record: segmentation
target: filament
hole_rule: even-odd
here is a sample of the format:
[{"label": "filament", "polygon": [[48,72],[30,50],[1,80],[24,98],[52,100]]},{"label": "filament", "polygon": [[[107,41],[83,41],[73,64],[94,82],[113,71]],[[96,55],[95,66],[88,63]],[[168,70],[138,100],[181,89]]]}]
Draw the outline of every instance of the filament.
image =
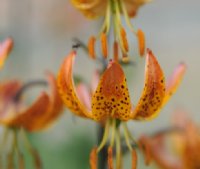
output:
[{"label": "filament", "polygon": [[101,142],[98,148],[97,147],[97,152],[99,152],[104,146],[105,145],[108,138],[109,132],[109,124],[110,126],[109,122],[110,124],[109,118],[106,122],[106,124],[103,137]]}]

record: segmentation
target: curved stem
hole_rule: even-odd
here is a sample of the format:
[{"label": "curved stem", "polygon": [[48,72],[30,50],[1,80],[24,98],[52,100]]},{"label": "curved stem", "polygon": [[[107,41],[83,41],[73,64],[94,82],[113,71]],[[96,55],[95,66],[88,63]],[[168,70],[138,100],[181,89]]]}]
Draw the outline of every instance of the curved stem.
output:
[{"label": "curved stem", "polygon": [[129,134],[125,128],[126,128],[124,124],[126,123],[123,123],[124,131],[125,140],[128,147],[131,152],[132,152],[132,148],[129,138],[130,140],[130,138]]},{"label": "curved stem", "polygon": [[109,125],[110,121],[109,118],[106,122],[106,124],[103,137],[101,142],[98,148],[97,147],[97,152],[99,152],[106,144],[108,138],[109,132],[109,127],[110,123]]}]

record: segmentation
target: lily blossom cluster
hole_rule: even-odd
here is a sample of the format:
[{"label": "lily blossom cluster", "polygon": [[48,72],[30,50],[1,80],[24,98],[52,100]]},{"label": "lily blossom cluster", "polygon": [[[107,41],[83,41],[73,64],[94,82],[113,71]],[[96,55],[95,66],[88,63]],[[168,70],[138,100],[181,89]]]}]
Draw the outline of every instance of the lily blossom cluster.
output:
[{"label": "lily blossom cluster", "polygon": [[[161,109],[178,87],[184,74],[186,67],[183,63],[179,64],[172,75],[166,83],[163,71],[152,51],[148,49],[146,59],[144,88],[140,98],[136,106],[132,105],[125,75],[122,68],[119,63],[114,60],[111,60],[107,68],[103,73],[95,90],[92,95],[85,89],[88,87],[82,87],[82,92],[80,89],[76,91],[76,87],[74,86],[73,75],[73,69],[74,61],[77,56],[76,51],[72,51],[69,55],[67,55],[62,64],[59,72],[57,81],[60,94],[63,101],[69,110],[76,115],[85,118],[93,120],[105,126],[104,136],[100,145],[92,150],[90,159],[91,169],[96,169],[96,163],[97,155],[106,144],[109,139],[110,141],[108,152],[108,165],[112,167],[112,150],[115,144],[116,148],[116,165],[119,169],[121,165],[120,127],[122,126],[124,130],[124,135],[127,145],[133,156],[133,167],[136,167],[136,154],[131,142],[135,142],[125,123],[130,120],[148,120],[156,117]],[[111,129],[111,138],[109,133]]]},{"label": "lily blossom cluster", "polygon": [[[20,146],[18,140],[18,136],[23,135],[24,141],[26,143],[26,147],[29,151],[33,157],[35,161],[35,168],[41,168],[41,164],[39,156],[36,150],[32,147],[27,138],[24,131],[33,132],[37,132],[42,130],[48,127],[62,114],[63,104],[57,89],[56,81],[55,77],[52,73],[48,72],[46,76],[46,80],[34,81],[24,84],[18,80],[14,80],[4,81],[0,83],[0,125],[5,128],[3,136],[3,142],[0,148],[1,153],[1,157],[6,153],[6,160],[8,168],[14,168],[14,162],[15,152],[18,156],[18,165],[20,168],[24,168],[24,160],[22,151],[20,150]],[[24,98],[24,93],[31,87],[37,86],[41,86],[41,85],[46,87],[48,90],[41,92],[40,96],[30,105],[27,104]],[[4,62],[8,56],[13,43],[11,39],[8,39],[2,43],[0,47],[0,60],[3,66]],[[12,145],[8,145],[8,132],[12,134]],[[0,168],[2,168],[2,163],[0,163]],[[8,153],[7,151],[7,147],[9,147]]]},{"label": "lily blossom cluster", "polygon": [[[183,113],[179,113],[177,117],[176,115],[176,120],[173,127],[169,130],[164,130],[153,136],[142,136],[139,141],[140,143],[143,147],[143,151],[146,157],[146,164],[150,164],[150,162],[154,162],[160,167],[166,169],[196,169],[200,167],[200,155],[199,151],[200,147],[200,133],[199,126],[197,125]],[[171,151],[168,149],[171,147]],[[171,145],[169,148],[169,144]]]},{"label": "lily blossom cluster", "polygon": [[98,18],[100,16],[104,16],[104,22],[100,30],[99,34],[95,37],[96,36],[91,36],[88,43],[89,55],[94,59],[96,58],[95,45],[96,40],[100,38],[101,44],[102,55],[106,58],[109,56],[107,39],[110,34],[111,30],[111,26],[113,26],[114,32],[113,31],[114,38],[113,47],[114,59],[117,61],[119,58],[119,46],[121,53],[122,57],[122,61],[127,62],[129,61],[129,45],[125,29],[122,23],[121,13],[123,15],[125,20],[126,24],[137,38],[138,42],[139,53],[142,57],[145,53],[145,37],[143,31],[140,29],[136,30],[133,26],[130,20],[131,18],[136,16],[138,9],[143,5],[150,1],[148,0],[93,0],[88,0],[84,1],[80,0],[71,0],[72,4],[86,16],[87,18],[94,19]]}]

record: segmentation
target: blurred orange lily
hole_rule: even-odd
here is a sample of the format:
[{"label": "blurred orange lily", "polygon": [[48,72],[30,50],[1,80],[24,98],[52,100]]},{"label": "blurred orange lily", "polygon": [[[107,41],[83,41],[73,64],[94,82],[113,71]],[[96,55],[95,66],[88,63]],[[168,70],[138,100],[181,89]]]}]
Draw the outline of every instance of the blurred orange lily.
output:
[{"label": "blurred orange lily", "polygon": [[148,2],[150,1],[148,0],[114,0],[116,1],[110,0],[102,0],[104,1],[98,0],[71,0],[72,4],[78,9],[88,18],[96,18],[99,16],[104,16],[104,22],[101,29],[99,33],[96,37],[92,36],[89,40],[88,45],[89,53],[92,58],[96,58],[95,47],[95,45],[96,39],[100,38],[101,42],[102,53],[105,58],[108,58],[107,35],[111,33],[109,33],[111,25],[113,25],[114,29],[114,36],[113,51],[115,54],[115,60],[118,60],[118,46],[119,44],[122,54],[122,60],[126,62],[129,60],[128,55],[129,50],[129,46],[125,29],[124,28],[121,19],[121,15],[122,13],[124,17],[127,25],[130,29],[136,36],[138,40],[139,52],[141,56],[143,56],[145,52],[145,38],[144,33],[139,29],[137,32],[131,23],[130,19],[136,15],[139,8],[139,7]]},{"label": "blurred orange lily", "polygon": [[[183,114],[181,113],[176,117],[176,121],[180,121],[179,122],[175,124],[176,130],[162,132],[157,135],[150,137],[144,136],[140,138],[140,142],[144,145],[146,154],[148,157],[148,163],[153,160],[158,166],[164,169],[196,169],[200,167],[200,131],[198,126],[191,120]],[[173,151],[169,151],[169,143],[168,146],[164,143],[168,140],[172,145],[172,147],[171,147]]]},{"label": "blurred orange lily", "polygon": [[[18,159],[18,164],[19,168],[24,168],[24,161],[23,154],[20,149],[17,136],[23,134],[24,141],[27,148],[34,159],[35,168],[40,169],[41,167],[41,163],[39,155],[35,149],[32,146],[25,134],[24,130],[31,132],[41,131],[41,130],[46,128],[61,115],[62,111],[63,105],[62,101],[58,93],[55,77],[52,73],[47,73],[47,81],[36,81],[28,83],[24,85],[16,80],[5,82],[0,84],[0,124],[5,127],[5,131],[3,139],[3,143],[1,145],[0,150],[2,151],[7,143],[7,135],[8,131],[11,131],[13,135],[12,139],[13,143],[6,157],[7,166],[10,168],[14,168],[14,157],[16,152]],[[22,95],[26,89],[33,85],[33,86],[37,84],[49,85],[50,93],[42,92],[36,101],[32,105],[27,107],[23,101]],[[0,162],[0,169],[2,165]]]},{"label": "blurred orange lily", "polygon": [[21,128],[21,127],[29,131],[29,132],[42,130],[51,124],[62,112],[62,107],[63,105],[60,97],[57,90],[55,78],[54,78],[53,74],[49,73],[48,72],[47,79],[50,89],[50,93],[48,95],[46,92],[42,92],[38,98],[32,105],[27,108],[25,107],[20,98],[17,100],[15,100],[16,94],[19,93],[22,88],[22,84],[18,81],[9,81],[0,85],[0,96],[1,104],[0,109],[1,107],[0,114],[0,124],[1,124],[8,127],[14,127]]},{"label": "blurred orange lily", "polygon": [[0,68],[1,70],[3,66],[6,59],[7,59],[8,55],[10,52],[13,46],[13,40],[10,38],[5,39],[1,44],[0,42]]},{"label": "blurred orange lily", "polygon": [[165,86],[165,80],[163,72],[160,66],[152,52],[148,49],[146,58],[145,79],[145,86],[142,93],[141,97],[137,105],[134,108],[131,103],[127,86],[126,79],[125,75],[120,65],[115,61],[111,61],[108,67],[102,75],[95,91],[91,98],[89,93],[84,89],[84,94],[77,95],[72,77],[72,75],[74,60],[76,56],[76,52],[72,51],[65,59],[61,67],[58,77],[58,86],[61,97],[66,106],[70,109],[72,113],[81,117],[88,118],[100,122],[106,122],[105,127],[105,132],[102,141],[97,150],[92,153],[99,152],[106,142],[108,138],[109,128],[112,125],[113,131],[111,142],[111,147],[113,146],[115,138],[118,145],[117,152],[118,156],[120,156],[120,152],[119,147],[120,137],[119,124],[123,123],[125,131],[125,134],[127,145],[132,152],[133,150],[129,141],[130,137],[130,133],[127,128],[125,121],[132,120],[148,120],[154,118],[158,113],[163,105],[169,100],[170,96],[174,93],[182,78],[184,74],[186,67],[184,64],[180,64],[175,71],[171,77],[169,82]]}]

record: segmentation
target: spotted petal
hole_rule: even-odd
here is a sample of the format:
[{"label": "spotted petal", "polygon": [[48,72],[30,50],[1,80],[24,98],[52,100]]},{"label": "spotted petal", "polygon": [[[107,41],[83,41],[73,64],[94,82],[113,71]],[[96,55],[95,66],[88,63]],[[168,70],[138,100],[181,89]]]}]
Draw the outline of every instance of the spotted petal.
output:
[{"label": "spotted petal", "polygon": [[73,50],[65,59],[62,65],[59,73],[57,82],[58,84],[59,92],[63,101],[67,107],[68,108],[75,114],[82,117],[90,117],[91,115],[87,109],[80,101],[76,93],[73,80],[72,77],[73,65],[76,54],[75,50],[74,52]]},{"label": "spotted petal", "polygon": [[163,100],[165,96],[165,88],[164,77],[163,72],[160,66],[152,52],[149,49],[147,52],[146,64],[145,73],[145,87],[144,87],[142,95],[138,103],[133,112],[133,118],[136,119],[141,119],[145,120],[150,119],[157,115],[159,109],[161,108]]},{"label": "spotted petal", "polygon": [[104,120],[105,118],[110,117],[116,118],[122,120],[128,120],[130,117],[130,113],[131,107],[129,94],[124,73],[120,65],[117,63],[113,61],[109,66],[102,76],[97,88],[92,98],[92,112],[95,120],[100,121]]}]

